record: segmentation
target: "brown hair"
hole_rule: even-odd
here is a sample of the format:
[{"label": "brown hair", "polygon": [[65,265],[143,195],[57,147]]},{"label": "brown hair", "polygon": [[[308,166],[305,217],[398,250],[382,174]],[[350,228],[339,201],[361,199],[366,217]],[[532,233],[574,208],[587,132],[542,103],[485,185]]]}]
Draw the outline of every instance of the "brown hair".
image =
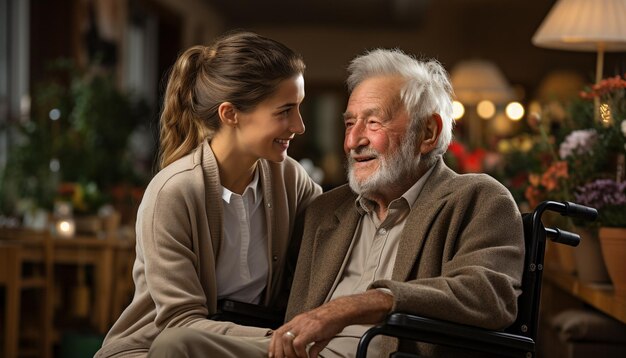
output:
[{"label": "brown hair", "polygon": [[221,103],[230,102],[239,110],[245,112],[253,110],[258,104],[274,93],[279,83],[284,80],[304,72],[305,66],[301,56],[282,44],[278,42],[251,32],[237,32],[220,37],[210,46],[195,46],[188,49],[178,57],[170,72],[160,119],[160,145],[158,159],[160,169],[189,153],[207,138],[212,136],[220,127],[220,121],[217,110]]}]

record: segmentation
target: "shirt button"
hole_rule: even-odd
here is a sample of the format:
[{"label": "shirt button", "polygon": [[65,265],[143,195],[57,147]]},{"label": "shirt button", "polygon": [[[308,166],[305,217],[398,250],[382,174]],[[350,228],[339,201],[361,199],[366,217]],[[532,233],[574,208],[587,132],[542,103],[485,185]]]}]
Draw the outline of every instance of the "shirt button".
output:
[{"label": "shirt button", "polygon": [[273,261],[278,261],[278,257],[279,256],[275,255],[272,257]]},{"label": "shirt button", "polygon": [[380,236],[381,235],[385,235],[387,234],[387,230],[385,228],[381,228],[379,231]]},{"label": "shirt button", "polygon": [[271,203],[267,203],[267,207],[270,208],[271,208]]}]

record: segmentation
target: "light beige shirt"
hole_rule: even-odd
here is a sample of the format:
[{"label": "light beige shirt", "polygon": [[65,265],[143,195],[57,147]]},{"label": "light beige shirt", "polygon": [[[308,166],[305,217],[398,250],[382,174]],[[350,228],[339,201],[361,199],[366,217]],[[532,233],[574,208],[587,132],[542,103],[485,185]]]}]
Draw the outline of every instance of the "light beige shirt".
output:
[{"label": "light beige shirt", "polygon": [[234,193],[222,186],[222,202],[224,210],[224,237],[217,260],[216,272],[218,299],[227,298],[239,301],[257,304],[261,301],[262,295],[266,285],[269,268],[267,260],[267,234],[264,209],[260,186],[259,173],[257,168],[253,179],[241,195]]},{"label": "light beige shirt", "polygon": [[[392,201],[389,205],[389,211],[384,221],[380,221],[374,210],[374,203],[360,196],[355,203],[357,211],[362,215],[354,235],[347,255],[326,301],[332,300],[339,297],[365,292],[372,282],[383,279],[391,279],[400,238],[406,219],[433,169],[431,168],[409,189],[399,198]],[[353,357],[360,338],[371,325],[353,325],[347,327],[334,338],[321,353],[322,357]],[[370,345],[368,355],[377,356],[380,337],[376,337]]]}]

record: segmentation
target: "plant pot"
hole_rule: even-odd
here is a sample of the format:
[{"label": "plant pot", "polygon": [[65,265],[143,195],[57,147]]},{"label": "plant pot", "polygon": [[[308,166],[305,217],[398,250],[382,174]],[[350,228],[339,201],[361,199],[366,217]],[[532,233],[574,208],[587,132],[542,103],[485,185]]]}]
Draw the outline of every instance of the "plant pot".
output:
[{"label": "plant pot", "polygon": [[580,281],[587,283],[605,283],[610,282],[610,280],[603,257],[602,252],[598,238],[597,231],[589,228],[578,226],[573,226],[571,231],[578,234],[581,238],[581,242],[574,250],[574,257],[577,275]]},{"label": "plant pot", "polygon": [[615,294],[618,296],[626,297],[626,266],[624,262],[626,259],[626,228],[621,228],[601,227],[598,233],[598,237],[600,241],[602,252],[607,269],[615,290]]}]

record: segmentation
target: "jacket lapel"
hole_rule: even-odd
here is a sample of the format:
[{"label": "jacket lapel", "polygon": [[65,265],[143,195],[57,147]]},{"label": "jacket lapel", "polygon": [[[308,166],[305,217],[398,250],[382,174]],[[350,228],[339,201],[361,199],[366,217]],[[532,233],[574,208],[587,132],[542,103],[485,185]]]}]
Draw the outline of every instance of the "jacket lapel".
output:
[{"label": "jacket lapel", "polygon": [[[217,259],[222,239],[223,229],[223,212],[221,202],[222,198],[221,185],[219,177],[219,172],[216,159],[210,147],[208,140],[204,140],[202,148],[202,160],[201,164],[203,168],[206,194],[206,207],[214,257]],[[215,199],[219,200],[216,203]]]},{"label": "jacket lapel", "polygon": [[354,205],[355,196],[351,195],[348,199],[339,204],[332,219],[322,223],[315,232],[315,236],[312,255],[312,267],[316,272],[311,274],[311,291],[308,301],[312,308],[322,304],[330,291],[343,263],[345,257],[349,254],[348,251],[359,219],[359,215]]},{"label": "jacket lapel", "polygon": [[271,171],[268,164],[265,160],[259,160],[258,162],[260,173],[260,177],[264,201],[264,209],[266,221],[267,245],[268,271],[267,283],[264,302],[268,305],[274,290],[272,284],[274,278],[274,274],[272,258],[273,252],[282,252],[284,249],[281,244],[285,244],[284,240],[281,243],[281,238],[288,236],[275,234],[274,215],[275,206],[273,202],[272,180]]},{"label": "jacket lapel", "polygon": [[402,232],[392,275],[392,279],[398,281],[407,281],[414,266],[421,254],[429,232],[438,214],[445,203],[445,198],[451,191],[445,182],[455,174],[444,164],[442,159],[438,160],[433,171],[421,191],[413,207]]}]

